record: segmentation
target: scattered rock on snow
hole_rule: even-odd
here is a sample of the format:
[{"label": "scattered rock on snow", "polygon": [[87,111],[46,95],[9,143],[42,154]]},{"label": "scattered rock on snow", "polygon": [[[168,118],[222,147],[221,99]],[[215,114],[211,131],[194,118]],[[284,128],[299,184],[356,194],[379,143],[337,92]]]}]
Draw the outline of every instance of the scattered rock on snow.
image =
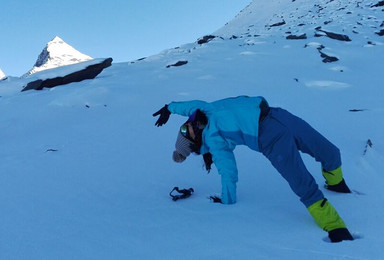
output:
[{"label": "scattered rock on snow", "polygon": [[335,62],[339,60],[337,57],[331,56],[326,54],[321,50],[325,48],[323,45],[321,45],[316,49],[319,51],[320,55],[323,59],[322,62],[326,63]]},{"label": "scattered rock on snow", "polygon": [[373,144],[371,140],[369,139],[368,139],[365,146],[365,151],[364,149],[363,155],[365,155],[367,153],[368,149],[368,148],[372,148]]},{"label": "scattered rock on snow", "polygon": [[381,1],[376,4],[371,6],[373,7],[377,7],[384,6],[384,1]]},{"label": "scattered rock on snow", "polygon": [[[326,31],[321,29],[321,27],[317,27],[316,29],[318,32],[322,32],[328,37],[332,39],[343,41],[351,41],[351,39],[346,35],[344,35],[336,33]],[[325,35],[318,34],[315,34],[316,37],[320,37]]]},{"label": "scattered rock on snow", "polygon": [[210,35],[205,35],[207,36],[203,36],[200,40],[199,38],[197,42],[199,44],[203,44],[207,43],[213,39],[217,37],[216,36]]},{"label": "scattered rock on snow", "polygon": [[380,31],[375,33],[380,36],[384,36],[384,29],[383,29]]},{"label": "scattered rock on snow", "polygon": [[173,64],[165,66],[168,68],[169,68],[173,66],[175,67],[180,66],[182,66],[188,63],[188,61],[179,61]]},{"label": "scattered rock on snow", "polygon": [[335,62],[339,60],[337,57],[330,56],[324,53],[320,50],[319,51],[320,55],[323,59],[322,62],[326,63]]},{"label": "scattered rock on snow", "polygon": [[285,38],[287,39],[295,40],[300,39],[307,39],[307,35],[305,33],[301,35],[290,35]]},{"label": "scattered rock on snow", "polygon": [[47,149],[46,152],[57,152],[59,150],[55,149]]},{"label": "scattered rock on snow", "polygon": [[286,24],[287,23],[283,20],[284,21],[278,22],[268,26],[269,27],[274,27],[281,26]]},{"label": "scattered rock on snow", "polygon": [[350,109],[349,112],[361,112],[367,110],[365,109]]}]

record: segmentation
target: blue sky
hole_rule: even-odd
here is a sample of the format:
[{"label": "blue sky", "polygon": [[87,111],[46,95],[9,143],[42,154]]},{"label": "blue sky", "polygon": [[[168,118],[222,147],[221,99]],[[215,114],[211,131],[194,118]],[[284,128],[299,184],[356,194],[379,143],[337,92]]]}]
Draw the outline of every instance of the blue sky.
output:
[{"label": "blue sky", "polygon": [[213,32],[229,21],[251,2],[251,0],[115,0],[108,1],[102,0],[52,0],[48,1],[42,0],[27,1],[3,0],[0,21],[1,38],[0,43],[0,67],[6,75],[15,76],[20,76],[32,68],[39,54],[47,42],[58,36],[81,52],[95,58],[102,57],[113,57],[115,62],[124,62],[155,54],[165,49],[171,48],[195,41],[200,37]]}]

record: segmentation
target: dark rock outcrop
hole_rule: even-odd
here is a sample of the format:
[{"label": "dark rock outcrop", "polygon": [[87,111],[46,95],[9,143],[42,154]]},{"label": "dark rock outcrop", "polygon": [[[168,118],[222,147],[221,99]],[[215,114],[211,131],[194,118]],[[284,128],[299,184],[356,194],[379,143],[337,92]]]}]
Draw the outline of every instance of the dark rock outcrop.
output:
[{"label": "dark rock outcrop", "polygon": [[380,36],[384,36],[384,29],[383,29],[380,31],[375,33]]},{"label": "dark rock outcrop", "polygon": [[276,27],[281,26],[286,24],[287,23],[283,20],[284,21],[278,22],[268,26],[269,27]]},{"label": "dark rock outcrop", "polygon": [[335,62],[339,60],[337,57],[330,56],[326,54],[319,50],[320,56],[323,58],[322,62],[326,63]]},{"label": "dark rock outcrop", "polygon": [[321,51],[325,48],[323,45],[322,45],[317,48],[317,49],[320,54],[321,58],[323,58],[322,62],[326,63],[335,62],[339,60],[337,57],[332,56],[328,55]]},{"label": "dark rock outcrop", "polygon": [[173,66],[175,67],[182,66],[188,63],[188,61],[179,61],[173,64],[165,66],[168,68],[169,68]]},{"label": "dark rock outcrop", "polygon": [[43,79],[39,79],[31,82],[26,85],[22,90],[23,91],[34,89],[37,90],[41,90],[44,88],[52,88],[57,86],[62,85],[68,84],[74,82],[79,82],[88,79],[93,79],[99,74],[106,68],[110,66],[113,60],[112,58],[108,58],[99,63],[87,66],[86,68],[69,74],[67,75],[54,78]]},{"label": "dark rock outcrop", "polygon": [[[321,29],[321,27],[316,28],[317,31],[325,33],[328,38],[329,36],[329,38],[341,41],[351,41],[351,39],[346,35],[344,35],[336,33],[326,31]],[[318,37],[323,36],[323,35],[316,34],[315,36]]]},{"label": "dark rock outcrop", "polygon": [[303,39],[307,39],[307,35],[305,33],[301,35],[290,35],[285,38],[287,39],[294,40]]},{"label": "dark rock outcrop", "polygon": [[205,35],[207,36],[203,36],[200,40],[199,38],[197,42],[199,44],[203,44],[207,43],[213,39],[217,37],[213,35]]},{"label": "dark rock outcrop", "polygon": [[376,4],[371,6],[374,7],[379,7],[384,6],[384,1],[380,1]]}]

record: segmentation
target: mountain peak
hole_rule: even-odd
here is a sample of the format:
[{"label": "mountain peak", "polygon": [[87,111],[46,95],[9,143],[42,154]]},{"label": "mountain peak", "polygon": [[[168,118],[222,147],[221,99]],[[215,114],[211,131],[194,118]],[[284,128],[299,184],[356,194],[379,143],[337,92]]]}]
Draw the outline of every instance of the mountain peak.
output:
[{"label": "mountain peak", "polygon": [[30,75],[39,71],[58,67],[77,63],[93,59],[93,58],[80,52],[64,41],[64,40],[57,36],[55,36],[52,40],[48,42],[46,46],[39,55],[36,62],[33,67],[26,75]]},{"label": "mountain peak", "polygon": [[6,76],[2,70],[0,68],[0,81],[6,78]]},{"label": "mountain peak", "polygon": [[64,42],[59,36],[55,36],[53,40],[50,42]]}]

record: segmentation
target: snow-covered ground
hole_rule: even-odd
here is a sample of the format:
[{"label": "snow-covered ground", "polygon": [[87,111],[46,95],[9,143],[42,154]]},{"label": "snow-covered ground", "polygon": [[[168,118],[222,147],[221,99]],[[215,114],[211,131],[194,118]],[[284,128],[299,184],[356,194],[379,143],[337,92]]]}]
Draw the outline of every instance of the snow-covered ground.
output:
[{"label": "snow-covered ground", "polygon": [[[384,212],[381,206],[384,200],[383,84],[381,77],[383,65],[384,38],[374,33],[379,30],[384,14],[380,8],[358,1],[318,1],[317,5],[308,1],[264,1],[256,0],[226,26],[215,33],[218,37],[205,44],[192,43],[168,50],[140,61],[113,64],[94,79],[46,90],[18,92],[23,79],[10,78],[0,83],[0,159],[0,259],[180,259],[340,259],[382,259]],[[345,179],[355,194],[339,194],[321,189],[343,218],[351,232],[361,239],[334,244],[323,241],[327,234],[319,228],[287,184],[263,156],[244,147],[237,147],[235,151],[239,170],[238,203],[234,205],[212,204],[206,197],[220,193],[220,178],[214,168],[209,175],[204,171],[202,157],[192,156],[182,164],[173,163],[171,157],[178,128],[187,119],[173,115],[165,126],[157,128],[152,113],[171,101],[198,99],[210,101],[237,95],[264,96],[272,106],[280,106],[305,119],[341,149]],[[168,195],[174,186],[194,188],[195,192],[189,199],[175,202]],[[317,26],[332,32],[346,34],[352,39],[348,42],[314,36]],[[303,154],[305,163],[320,185],[324,183],[318,162]],[[322,51],[340,60],[332,63],[323,63],[317,48],[322,45]],[[296,34],[307,33],[307,40],[285,40],[286,31]],[[166,68],[179,61],[189,61],[184,66]],[[318,17],[320,13],[333,22],[326,24]],[[269,27],[265,26],[283,21],[285,25]],[[293,17],[302,17],[293,27]],[[258,17],[266,17],[256,24],[252,23]],[[309,17],[309,9],[316,15]]]}]

